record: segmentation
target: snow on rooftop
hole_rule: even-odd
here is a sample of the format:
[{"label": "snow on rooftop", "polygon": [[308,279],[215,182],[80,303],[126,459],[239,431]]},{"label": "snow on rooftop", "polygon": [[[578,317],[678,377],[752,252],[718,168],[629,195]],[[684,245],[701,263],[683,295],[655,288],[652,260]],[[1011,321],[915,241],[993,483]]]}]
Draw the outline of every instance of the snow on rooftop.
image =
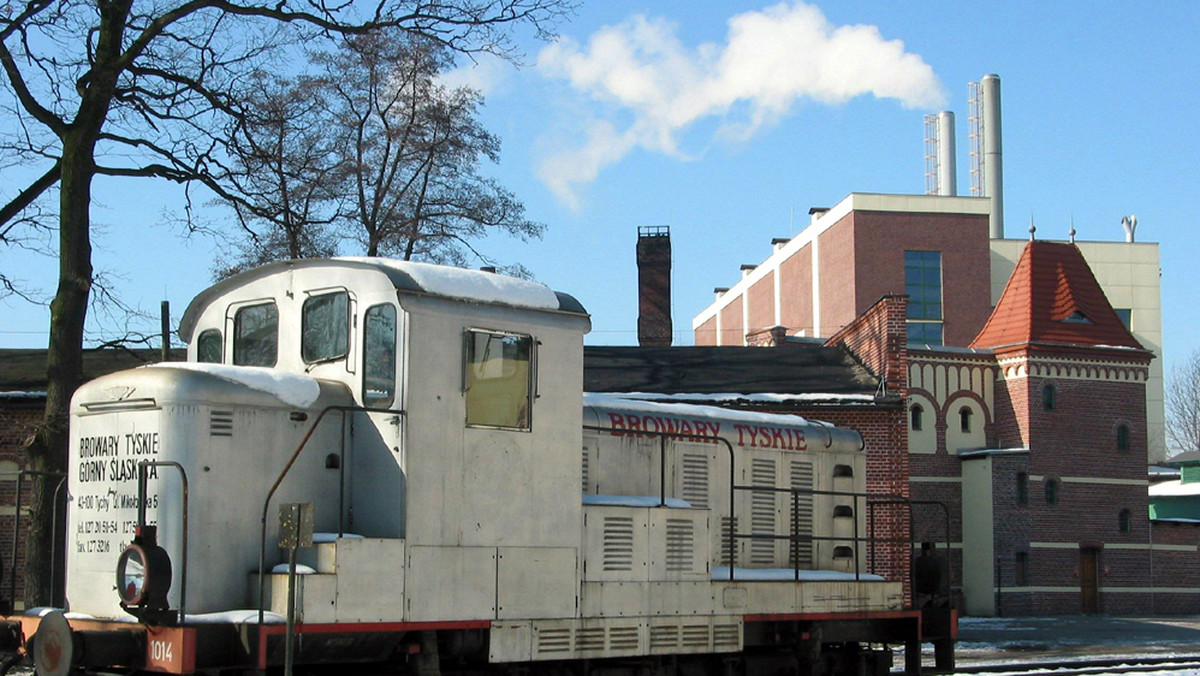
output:
[{"label": "snow on rooftop", "polygon": [[19,391],[4,391],[0,393],[0,398],[11,399],[39,399],[47,397],[47,393],[34,391],[29,392]]},{"label": "snow on rooftop", "polygon": [[485,303],[493,303],[547,310],[558,310],[560,306],[559,299],[553,290],[543,284],[495,273],[422,263],[381,258],[355,257],[344,257],[336,259],[392,268],[409,276],[423,289],[432,294]]},{"label": "snow on rooftop", "polygon": [[316,379],[306,375],[285,372],[263,367],[242,366],[189,362],[163,362],[145,366],[140,368],[170,368],[201,372],[272,395],[289,405],[298,408],[306,408],[312,405],[320,395],[320,389]]},{"label": "snow on rooftop", "polygon": [[1149,487],[1148,492],[1151,497],[1179,497],[1200,496],[1200,482],[1183,483],[1179,480],[1165,481],[1154,484]]},{"label": "snow on rooftop", "polygon": [[583,405],[604,408],[618,408],[623,410],[641,413],[662,415],[667,414],[699,418],[719,417],[724,420],[785,426],[817,425],[827,427],[833,427],[829,423],[809,420],[800,416],[787,414],[762,413],[695,404],[672,403],[668,400],[657,399],[657,397],[684,397],[688,395],[662,395],[647,393],[606,393],[584,392]]},{"label": "snow on rooftop", "polygon": [[842,394],[808,393],[787,394],[777,393],[675,393],[669,394],[636,392],[638,393],[618,393],[623,397],[630,397],[648,401],[710,401],[715,403],[730,402],[780,403],[833,402],[875,402],[875,394]]},{"label": "snow on rooftop", "polygon": [[602,494],[590,494],[584,493],[582,497],[582,504],[586,505],[601,506],[656,507],[662,506],[677,509],[689,509],[693,506],[685,500],[669,497],[664,500],[657,496],[610,495]]}]

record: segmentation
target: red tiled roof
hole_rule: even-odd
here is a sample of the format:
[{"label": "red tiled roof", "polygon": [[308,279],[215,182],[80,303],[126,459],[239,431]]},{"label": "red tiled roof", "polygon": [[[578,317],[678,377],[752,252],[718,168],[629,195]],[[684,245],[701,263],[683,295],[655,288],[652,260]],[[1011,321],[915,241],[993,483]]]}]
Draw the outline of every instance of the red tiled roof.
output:
[{"label": "red tiled roof", "polygon": [[1024,249],[997,305],[983,328],[969,347],[988,348],[1032,343],[1089,346],[1107,346],[1144,349],[1115,313],[1079,249],[1073,244],[1032,241]]}]

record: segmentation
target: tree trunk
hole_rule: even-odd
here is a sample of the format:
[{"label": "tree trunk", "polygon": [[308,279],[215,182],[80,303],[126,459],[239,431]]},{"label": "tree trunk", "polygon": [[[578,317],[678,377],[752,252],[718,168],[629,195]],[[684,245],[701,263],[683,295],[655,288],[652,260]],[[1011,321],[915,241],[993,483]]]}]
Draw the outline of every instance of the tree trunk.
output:
[{"label": "tree trunk", "polygon": [[30,523],[26,543],[25,594],[26,607],[37,605],[62,605],[63,558],[67,541],[65,530],[65,509],[55,509],[55,496],[59,476],[65,476],[69,445],[68,428],[71,396],[83,380],[82,363],[83,335],[92,279],[89,215],[91,182],[94,174],[93,153],[94,135],[74,131],[63,138],[63,157],[60,189],[59,282],[55,297],[51,304],[51,327],[47,358],[47,397],[44,417],[28,453],[29,469],[44,474],[33,477],[30,504]]}]

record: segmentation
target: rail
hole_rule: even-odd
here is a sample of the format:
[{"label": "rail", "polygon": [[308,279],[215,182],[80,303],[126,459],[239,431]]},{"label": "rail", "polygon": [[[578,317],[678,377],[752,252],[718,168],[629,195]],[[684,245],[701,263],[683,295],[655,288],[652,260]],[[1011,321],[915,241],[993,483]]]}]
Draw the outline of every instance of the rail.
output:
[{"label": "rail", "polygon": [[[262,627],[266,610],[264,606],[266,573],[265,566],[267,520],[270,503],[276,492],[302,452],[327,414],[333,411],[345,413],[377,413],[389,415],[407,416],[404,410],[342,405],[336,405],[323,408],[299,443],[282,470],[268,491],[263,503],[261,521],[260,544],[258,575],[258,623]],[[343,535],[343,529],[345,473],[345,434],[340,435],[338,473],[339,489],[338,536]]]},{"label": "rail", "polygon": [[[949,510],[944,502],[929,500],[915,500],[902,496],[884,496],[868,503],[869,522],[870,526],[869,530],[872,537],[871,552],[871,560],[875,561],[875,553],[874,546],[875,542],[898,542],[894,539],[874,538],[875,512],[875,506],[894,505],[902,505],[907,508],[909,525],[907,543],[910,556],[915,544],[912,525],[913,521],[912,506],[935,506],[941,509],[943,517],[943,532],[945,536],[945,544],[947,555],[950,550],[950,521]],[[916,590],[915,569],[910,564],[910,589]],[[947,585],[952,581],[947,580]]]}]

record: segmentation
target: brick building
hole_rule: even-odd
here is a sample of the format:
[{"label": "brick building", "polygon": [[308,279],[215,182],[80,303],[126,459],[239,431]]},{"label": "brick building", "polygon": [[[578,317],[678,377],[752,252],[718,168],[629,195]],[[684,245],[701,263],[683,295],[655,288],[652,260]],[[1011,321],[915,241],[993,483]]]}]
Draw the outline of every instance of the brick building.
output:
[{"label": "brick building", "polygon": [[[986,198],[855,195],[829,210],[814,210],[811,225],[791,240],[775,240],[771,256],[760,265],[742,265],[742,279],[692,320],[697,345],[743,345],[765,325],[785,335],[830,336],[828,344],[842,344],[875,374],[888,373],[891,391],[904,393],[907,408],[902,437],[892,448],[903,448],[908,460],[888,467],[914,500],[913,525],[922,538],[941,541],[948,527],[953,580],[966,613],[980,615],[1200,612],[1200,575],[1196,570],[1200,525],[1149,520],[1147,460],[1161,457],[1161,367],[1155,357],[1159,342],[1157,246],[1124,242],[1062,243],[990,239]],[[866,422],[850,416],[835,421],[853,429]]]}]

